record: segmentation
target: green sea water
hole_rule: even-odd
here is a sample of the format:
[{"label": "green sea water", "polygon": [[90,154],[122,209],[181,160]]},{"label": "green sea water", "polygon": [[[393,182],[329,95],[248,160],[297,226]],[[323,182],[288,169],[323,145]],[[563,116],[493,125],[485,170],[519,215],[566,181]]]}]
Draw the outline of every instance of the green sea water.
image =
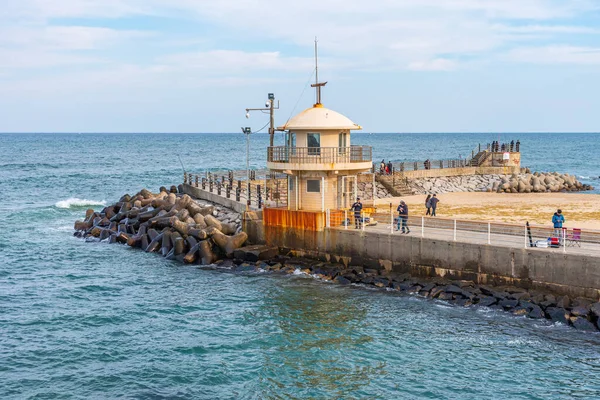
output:
[{"label": "green sea water", "polygon": [[[600,335],[478,307],[463,308],[394,292],[321,282],[304,275],[234,274],[182,265],[123,246],[87,242],[73,237],[73,222],[82,217],[88,207],[99,208],[118,199],[124,193],[178,183],[183,179],[178,154],[190,172],[211,168],[245,168],[245,142],[242,134],[0,134],[0,381],[1,399],[420,399],[543,399],[600,398]],[[375,146],[374,159],[398,160],[448,158],[469,153],[474,144],[498,139],[497,135],[481,134],[353,135],[354,143]],[[556,134],[556,138],[572,135],[562,147],[562,162],[550,156],[552,139],[545,134],[521,134],[524,164],[536,169],[575,173],[592,184],[600,172],[594,158],[600,146],[600,134]],[[266,135],[252,136],[251,166],[264,167]]]}]

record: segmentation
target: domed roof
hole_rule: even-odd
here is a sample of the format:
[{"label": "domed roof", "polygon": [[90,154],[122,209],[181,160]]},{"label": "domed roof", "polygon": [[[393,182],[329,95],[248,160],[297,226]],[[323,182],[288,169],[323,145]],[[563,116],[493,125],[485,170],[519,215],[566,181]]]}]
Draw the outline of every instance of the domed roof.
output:
[{"label": "domed roof", "polygon": [[351,130],[359,130],[363,127],[354,123],[348,118],[338,112],[325,108],[322,105],[319,104],[307,109],[293,117],[284,125],[278,128],[280,130]]}]

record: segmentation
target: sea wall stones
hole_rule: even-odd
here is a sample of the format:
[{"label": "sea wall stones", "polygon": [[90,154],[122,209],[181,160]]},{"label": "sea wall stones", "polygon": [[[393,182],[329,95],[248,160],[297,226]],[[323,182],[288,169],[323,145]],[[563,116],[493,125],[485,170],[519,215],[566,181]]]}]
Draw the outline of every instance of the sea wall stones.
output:
[{"label": "sea wall stones", "polygon": [[333,262],[324,262],[303,258],[292,257],[292,252],[289,256],[277,255],[277,248],[266,246],[252,246],[235,250],[233,260],[227,260],[217,263],[217,267],[244,273],[265,272],[293,274],[299,271],[325,281],[331,281],[344,285],[354,284],[379,288],[383,290],[402,292],[428,299],[445,301],[461,307],[485,307],[533,319],[544,319],[569,325],[579,330],[590,331],[600,330],[600,303],[584,298],[571,299],[567,296],[557,297],[551,294],[513,287],[493,287],[475,284],[471,281],[451,281],[442,278],[428,279],[417,279],[407,274],[397,274],[383,270],[370,269],[359,266],[346,266]]},{"label": "sea wall stones", "polygon": [[87,210],[85,219],[74,223],[75,236],[92,240],[106,240],[110,243],[121,243],[150,252],[156,252],[169,259],[178,260],[185,263],[194,263],[209,264],[226,257],[231,257],[235,250],[243,246],[247,239],[247,234],[241,230],[241,215],[233,211],[204,202],[197,202],[187,195],[176,195],[177,188],[172,187],[169,194],[164,186],[157,195],[145,189],[133,196],[125,195],[116,203],[106,207],[100,212]]},{"label": "sea wall stones", "polygon": [[[357,187],[359,197],[364,200],[369,200],[373,199],[373,182],[358,182]],[[392,197],[386,188],[379,182],[375,182],[375,197],[376,199]]]},{"label": "sea wall stones", "polygon": [[409,181],[409,187],[416,194],[463,192],[483,192],[506,193],[533,193],[579,191],[590,190],[594,187],[580,183],[574,176],[567,174],[537,172],[533,173],[506,175],[475,175],[448,177],[426,178],[414,179]]}]

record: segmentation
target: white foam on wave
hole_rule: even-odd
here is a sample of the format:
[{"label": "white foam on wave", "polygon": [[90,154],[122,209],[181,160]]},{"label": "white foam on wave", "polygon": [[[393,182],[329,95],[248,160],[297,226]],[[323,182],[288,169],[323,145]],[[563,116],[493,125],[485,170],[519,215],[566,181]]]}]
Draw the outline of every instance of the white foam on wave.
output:
[{"label": "white foam on wave", "polygon": [[66,209],[73,207],[94,206],[106,206],[106,201],[102,201],[83,199],[73,197],[65,200],[58,201],[55,205],[57,208]]}]

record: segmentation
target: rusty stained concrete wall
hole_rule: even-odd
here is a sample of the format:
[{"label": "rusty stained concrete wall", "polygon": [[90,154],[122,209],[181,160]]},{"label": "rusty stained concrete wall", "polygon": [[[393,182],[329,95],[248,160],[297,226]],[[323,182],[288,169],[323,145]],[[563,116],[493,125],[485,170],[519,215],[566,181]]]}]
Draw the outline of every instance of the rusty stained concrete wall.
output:
[{"label": "rusty stained concrete wall", "polygon": [[347,265],[357,265],[400,273],[408,273],[417,277],[443,277],[453,280],[472,280],[480,284],[501,285],[511,285],[528,289],[532,288],[576,297],[580,296],[595,299],[600,299],[600,258],[573,254],[566,254],[540,249],[510,248],[497,246],[429,239],[412,236],[383,234],[353,230],[329,229],[320,232],[296,230],[288,228],[265,226],[263,242],[292,250],[299,256],[305,256],[328,261],[342,262]]}]

